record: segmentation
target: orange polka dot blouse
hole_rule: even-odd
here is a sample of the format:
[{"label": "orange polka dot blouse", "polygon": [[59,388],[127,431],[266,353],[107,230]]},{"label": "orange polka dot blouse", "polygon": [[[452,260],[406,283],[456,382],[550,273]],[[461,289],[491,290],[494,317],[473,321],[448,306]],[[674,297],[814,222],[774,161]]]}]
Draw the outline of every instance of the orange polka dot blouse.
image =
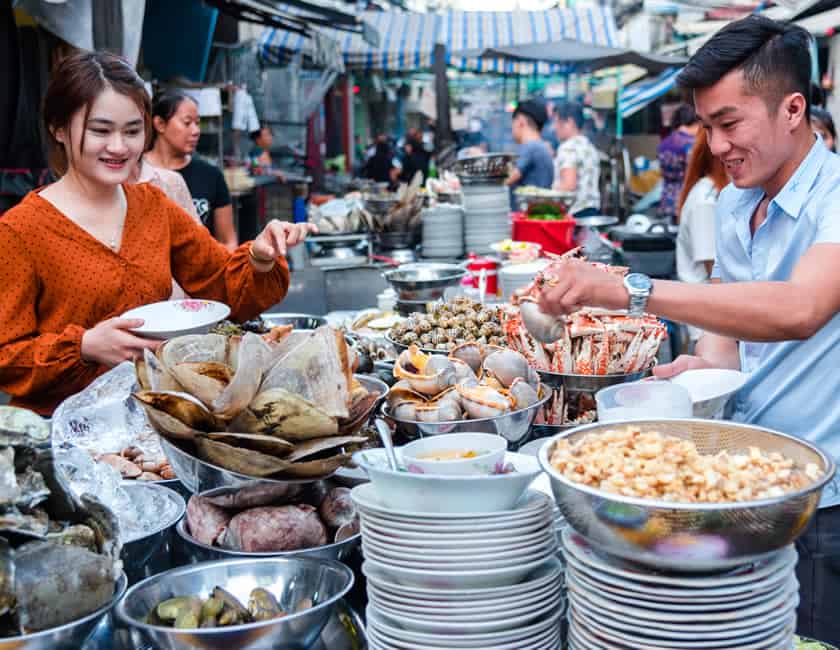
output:
[{"label": "orange polka dot blouse", "polygon": [[124,186],[128,205],[120,250],[115,253],[34,192],[0,218],[0,390],[13,396],[12,403],[49,416],[63,399],[82,390],[108,368],[82,360],[80,350],[83,332],[99,323],[135,307],[167,299],[171,295],[173,278],[193,297],[216,300],[230,305],[232,320],[249,320],[283,299],[288,289],[290,277],[287,263],[281,258],[271,272],[259,273],[251,266],[247,242],[230,254],[209,232],[156,188],[146,183]]}]

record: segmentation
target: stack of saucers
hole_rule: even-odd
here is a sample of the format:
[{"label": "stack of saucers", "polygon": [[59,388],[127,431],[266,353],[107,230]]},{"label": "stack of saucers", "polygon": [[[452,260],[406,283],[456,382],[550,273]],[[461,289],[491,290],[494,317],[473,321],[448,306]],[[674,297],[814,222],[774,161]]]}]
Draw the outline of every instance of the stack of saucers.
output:
[{"label": "stack of saucers", "polygon": [[492,252],[492,244],[511,237],[512,229],[510,218],[510,204],[509,191],[506,186],[493,185],[464,186],[463,191],[464,223],[464,234],[465,244],[468,252],[483,254]]},{"label": "stack of saucers", "polygon": [[463,217],[463,212],[460,206],[449,204],[440,204],[435,207],[427,209],[422,212],[422,254],[424,258],[457,258],[462,256],[464,252]]},{"label": "stack of saucers", "polygon": [[552,525],[552,501],[540,492],[528,491],[513,510],[489,513],[418,513],[388,508],[382,504],[372,483],[353,488],[353,499],[360,513],[369,601],[367,616],[372,650],[399,648],[483,648],[487,650],[546,650],[559,647],[560,632],[562,569],[555,555],[558,546]]},{"label": "stack of saucers", "polygon": [[685,648],[709,650],[789,650],[792,646],[798,600],[798,584],[794,571],[797,555],[791,545],[767,559],[718,574],[685,574],[654,572],[613,557],[598,553],[581,537],[568,528],[562,536],[564,554],[566,558],[566,580],[569,592],[569,650],[679,650]]}]

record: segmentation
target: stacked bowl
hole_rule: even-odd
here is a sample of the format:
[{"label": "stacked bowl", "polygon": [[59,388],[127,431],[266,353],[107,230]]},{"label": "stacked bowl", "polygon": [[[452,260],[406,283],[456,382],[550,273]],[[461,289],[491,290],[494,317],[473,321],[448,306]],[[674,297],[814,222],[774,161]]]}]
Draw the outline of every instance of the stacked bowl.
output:
[{"label": "stacked bowl", "polygon": [[794,571],[797,555],[791,545],[766,560],[746,565],[735,571],[719,574],[684,574],[644,571],[638,566],[597,552],[579,535],[567,530],[563,533],[563,551],[567,560],[566,576],[569,593],[569,650],[598,650],[604,648],[651,650],[692,648],[738,650],[764,649],[787,650],[791,648],[798,601],[798,584]]},{"label": "stacked bowl", "polygon": [[512,229],[510,218],[510,201],[508,187],[501,185],[471,185],[463,187],[464,227],[464,239],[467,251],[479,254],[487,254],[493,251],[492,245],[497,242],[511,237]]},{"label": "stacked bowl", "polygon": [[424,258],[460,258],[464,252],[463,217],[463,212],[460,206],[452,204],[440,204],[435,207],[426,209],[422,213],[422,254]]},{"label": "stacked bowl", "polygon": [[[352,497],[360,515],[364,558],[363,572],[367,576],[369,604],[367,612],[369,638],[372,649],[481,648],[488,650],[542,650],[559,647],[562,604],[562,566],[557,557],[557,541],[553,525],[553,500],[541,492],[529,490],[505,509],[467,511],[465,498],[456,500],[458,512],[446,512],[448,503],[442,494],[438,506],[418,512],[383,499],[386,469],[374,469],[380,459],[364,461],[368,451],[357,455],[374,482],[353,488]],[[469,492],[479,502],[483,492],[476,482],[485,481],[489,484],[507,483],[517,496],[534,477],[532,459],[508,453],[504,463],[514,462],[515,468],[502,475],[444,477],[392,471],[396,478],[401,474],[411,481],[449,480],[449,490]],[[400,490],[388,489],[389,498]]]}]

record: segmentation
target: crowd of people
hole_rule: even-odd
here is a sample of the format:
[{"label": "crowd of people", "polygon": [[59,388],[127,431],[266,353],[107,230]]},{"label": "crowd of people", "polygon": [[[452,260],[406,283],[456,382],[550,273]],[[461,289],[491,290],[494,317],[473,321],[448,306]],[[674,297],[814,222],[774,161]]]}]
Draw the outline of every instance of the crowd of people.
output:
[{"label": "crowd of people", "polygon": [[381,184],[387,184],[389,190],[393,190],[401,183],[410,183],[417,173],[421,173],[423,182],[429,175],[432,156],[425,144],[422,133],[418,129],[410,128],[400,144],[384,135],[379,135],[367,150],[358,146],[359,170],[361,176]]}]

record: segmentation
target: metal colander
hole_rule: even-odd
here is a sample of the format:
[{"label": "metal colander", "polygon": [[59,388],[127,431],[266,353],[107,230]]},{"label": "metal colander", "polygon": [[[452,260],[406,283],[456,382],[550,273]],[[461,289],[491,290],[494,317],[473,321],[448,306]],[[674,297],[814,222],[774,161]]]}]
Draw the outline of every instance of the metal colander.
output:
[{"label": "metal colander", "polygon": [[516,158],[514,154],[500,153],[490,153],[478,156],[463,158],[455,162],[452,169],[462,182],[471,183],[477,183],[483,181],[490,181],[507,178],[510,170],[510,165]]},{"label": "metal colander", "polygon": [[[542,467],[548,473],[558,505],[570,525],[600,550],[645,565],[667,570],[686,571],[716,571],[755,561],[790,544],[805,530],[818,505],[823,488],[833,478],[836,469],[834,461],[813,445],[789,435],[750,425],[724,421],[684,419],[652,420],[600,423],[580,427],[555,437],[541,448],[539,456]],[[794,461],[802,469],[809,463],[815,463],[824,472],[820,479],[802,490],[771,499],[730,503],[678,503],[621,496],[571,482],[554,469],[548,461],[557,439],[566,438],[573,442],[588,434],[595,433],[630,426],[692,440],[702,454],[714,454],[721,451],[744,452],[751,446],[766,452],[777,452]]]}]

